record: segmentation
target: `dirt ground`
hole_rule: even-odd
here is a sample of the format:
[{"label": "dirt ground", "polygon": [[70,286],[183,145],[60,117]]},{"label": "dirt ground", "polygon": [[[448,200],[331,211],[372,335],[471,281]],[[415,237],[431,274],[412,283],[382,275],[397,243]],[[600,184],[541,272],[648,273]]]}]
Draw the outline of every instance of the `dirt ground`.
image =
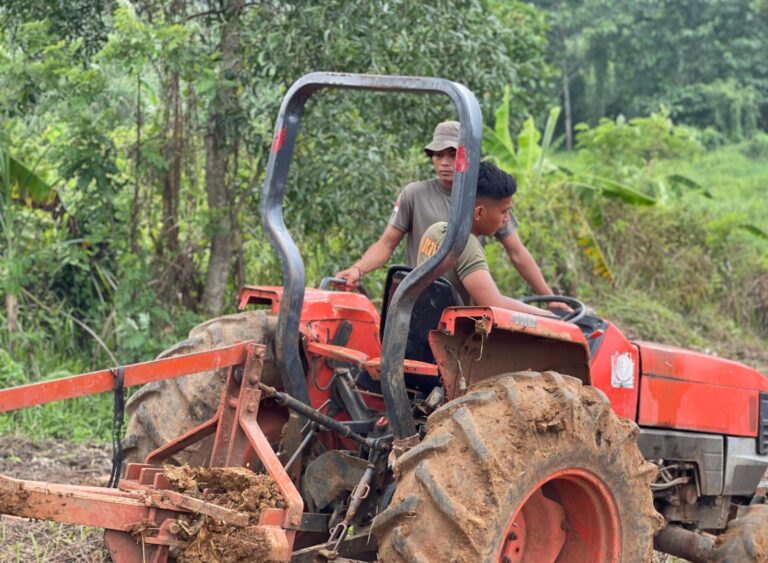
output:
[{"label": "dirt ground", "polygon": [[[111,449],[109,445],[97,444],[73,444],[60,441],[33,442],[25,438],[0,437],[0,474],[24,479],[73,484],[104,486],[108,479],[111,468]],[[32,521],[0,514],[0,561],[91,562],[111,561],[103,541],[102,530],[53,522]],[[207,491],[206,499],[221,506],[250,514],[252,523],[256,521],[259,511],[265,507],[281,507],[285,506],[276,486],[267,476],[254,474],[245,469],[167,468],[166,474],[178,490],[202,499],[202,491]],[[206,521],[196,541],[190,547],[180,560],[197,563],[220,561],[251,561],[264,559],[257,556],[265,544],[251,533],[246,537],[240,537],[242,530],[214,525]]]},{"label": "dirt ground", "polygon": [[[0,474],[20,478],[72,484],[103,485],[107,482],[111,468],[111,446],[102,444],[75,444],[51,440],[40,442],[33,442],[28,439],[4,436],[0,438]],[[35,521],[0,515],[0,561],[79,562],[85,563],[111,561],[104,546],[101,530],[52,522]]]}]

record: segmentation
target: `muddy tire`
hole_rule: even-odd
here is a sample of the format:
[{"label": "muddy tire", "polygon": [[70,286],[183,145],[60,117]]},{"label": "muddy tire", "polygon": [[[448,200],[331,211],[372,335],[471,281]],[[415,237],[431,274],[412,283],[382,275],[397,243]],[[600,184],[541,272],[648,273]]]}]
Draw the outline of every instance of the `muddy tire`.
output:
[{"label": "muddy tire", "polygon": [[654,510],[650,486],[656,475],[656,467],[644,460],[636,445],[637,427],[633,422],[616,417],[604,393],[571,377],[553,373],[524,372],[493,377],[478,384],[465,395],[441,407],[430,416],[425,440],[397,460],[394,472],[399,484],[389,507],[373,522],[381,561],[430,562],[526,561],[531,562],[622,561],[634,563],[651,560],[653,535],[664,521]]},{"label": "muddy tire", "polygon": [[755,563],[768,561],[768,505],[754,505],[747,508],[743,514],[729,523],[726,532],[717,537],[715,543],[713,562],[718,563]]},{"label": "muddy tire", "polygon": [[[165,443],[211,418],[217,409],[227,370],[222,369],[183,377],[152,382],[140,388],[126,403],[127,427],[123,442],[124,458],[126,462],[143,462],[148,454]],[[275,383],[277,379],[274,363],[274,352],[273,348],[276,317],[260,310],[225,316],[210,320],[197,326],[190,331],[188,338],[160,354],[157,359],[203,351],[252,339],[267,345],[262,381]],[[201,465],[207,461],[212,441],[208,439],[190,447],[174,456],[173,461],[180,464]]]}]

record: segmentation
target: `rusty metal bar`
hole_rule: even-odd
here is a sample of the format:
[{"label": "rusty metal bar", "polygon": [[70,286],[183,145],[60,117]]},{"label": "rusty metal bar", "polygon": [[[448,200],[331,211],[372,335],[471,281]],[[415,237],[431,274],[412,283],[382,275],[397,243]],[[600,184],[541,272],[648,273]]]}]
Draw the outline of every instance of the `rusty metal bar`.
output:
[{"label": "rusty metal bar", "polygon": [[[234,345],[197,353],[124,366],[125,387],[136,386],[155,381],[188,375],[243,364],[246,347],[255,341],[246,341]],[[0,390],[0,413],[61,400],[105,392],[113,391],[114,379],[111,371],[107,369],[85,374],[29,384]]]},{"label": "rusty metal bar", "polygon": [[149,508],[142,493],[124,492],[102,488],[55,484],[43,482],[18,480],[0,475],[0,504],[3,513],[21,517],[52,520],[69,523],[126,531],[129,525],[137,523],[147,518]]},{"label": "rusty metal bar", "polygon": [[145,463],[150,464],[158,464],[173,455],[191,445],[216,432],[217,425],[219,420],[218,412],[213,418],[171,441],[150,453],[146,458]]},{"label": "rusty metal bar", "polygon": [[298,491],[292,482],[257,423],[256,414],[246,413],[241,413],[240,424],[253,449],[267,472],[276,484],[287,505],[286,521],[282,524],[289,528],[296,528],[300,527],[303,510],[303,501]]}]

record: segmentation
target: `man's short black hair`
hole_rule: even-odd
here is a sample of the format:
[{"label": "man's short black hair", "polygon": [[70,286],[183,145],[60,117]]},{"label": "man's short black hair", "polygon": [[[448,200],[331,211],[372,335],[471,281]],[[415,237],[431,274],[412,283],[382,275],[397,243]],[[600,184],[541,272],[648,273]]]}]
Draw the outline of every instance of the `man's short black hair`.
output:
[{"label": "man's short black hair", "polygon": [[481,161],[479,165],[476,198],[485,198],[495,200],[502,200],[515,194],[517,187],[515,178],[502,170],[492,163],[488,161]]}]

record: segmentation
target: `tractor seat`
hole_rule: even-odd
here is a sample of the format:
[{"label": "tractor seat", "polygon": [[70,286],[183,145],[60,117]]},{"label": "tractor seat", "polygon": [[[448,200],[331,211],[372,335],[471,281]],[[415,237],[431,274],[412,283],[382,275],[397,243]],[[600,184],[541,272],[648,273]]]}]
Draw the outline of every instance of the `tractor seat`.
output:
[{"label": "tractor seat", "polygon": [[[429,392],[437,383],[435,360],[428,339],[429,331],[437,329],[443,312],[447,307],[464,305],[462,299],[451,283],[443,278],[438,278],[423,291],[414,304],[406,345],[405,381],[407,386]],[[384,291],[380,321],[380,336],[383,338],[389,304],[397,288],[404,278],[414,268],[404,265],[394,265],[388,271]],[[428,374],[430,365],[434,366],[434,374]]]}]

